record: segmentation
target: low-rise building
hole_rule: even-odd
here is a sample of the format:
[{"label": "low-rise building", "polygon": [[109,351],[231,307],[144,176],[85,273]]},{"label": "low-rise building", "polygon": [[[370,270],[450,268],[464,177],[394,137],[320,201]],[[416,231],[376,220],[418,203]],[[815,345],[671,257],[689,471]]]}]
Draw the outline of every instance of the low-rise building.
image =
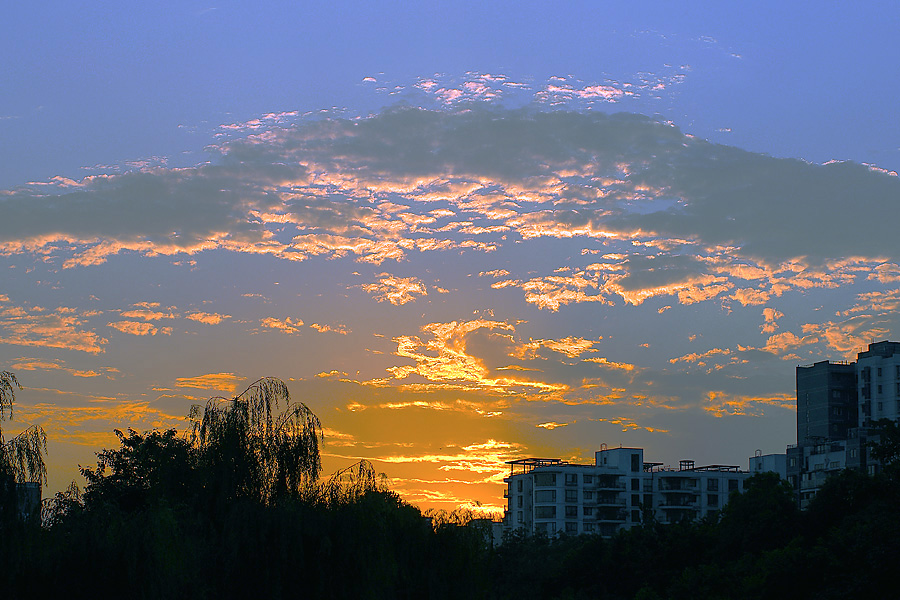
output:
[{"label": "low-rise building", "polygon": [[743,491],[744,482],[750,474],[736,466],[720,465],[695,466],[694,461],[682,460],[677,469],[645,461],[641,448],[603,448],[595,453],[595,464],[576,464],[558,459],[532,458],[510,461],[510,475],[505,479],[507,503],[504,524],[507,530],[520,530],[527,534],[542,533],[553,535],[559,532],[575,535],[584,533],[611,536],[618,530],[635,526],[651,514],[661,523],[671,523],[698,519],[721,510],[732,491]]}]

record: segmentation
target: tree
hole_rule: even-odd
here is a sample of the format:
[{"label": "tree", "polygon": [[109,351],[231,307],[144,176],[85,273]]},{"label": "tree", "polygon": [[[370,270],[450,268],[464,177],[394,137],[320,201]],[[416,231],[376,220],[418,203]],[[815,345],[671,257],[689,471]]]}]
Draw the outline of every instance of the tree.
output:
[{"label": "tree", "polygon": [[264,378],[256,381],[240,394],[231,399],[211,397],[204,407],[192,406],[190,417],[192,424],[191,441],[198,451],[201,464],[210,478],[208,485],[214,496],[226,501],[238,498],[254,499],[267,504],[281,497],[308,497],[315,494],[321,467],[319,448],[322,430],[318,417],[303,403],[292,403],[286,383],[276,378]]},{"label": "tree", "polygon": [[869,442],[872,457],[883,464],[884,471],[890,478],[898,478],[900,474],[900,426],[896,421],[888,419],[880,419],[874,423],[872,433],[875,440]]},{"label": "tree", "polygon": [[188,441],[177,436],[177,432],[173,429],[162,432],[154,430],[143,435],[130,428],[128,436],[114,429],[122,447],[117,450],[106,449],[98,453],[98,464],[96,468],[82,467],[80,471],[87,481],[85,493],[85,502],[89,509],[111,504],[123,510],[135,510],[164,499],[172,503],[186,503],[194,497],[196,477],[195,468],[195,450]]},{"label": "tree", "polygon": [[[15,505],[15,483],[34,482],[44,483],[46,479],[46,467],[44,461],[46,450],[46,435],[40,426],[31,426],[8,441],[4,439],[2,428],[0,426],[0,490],[3,494],[0,504],[7,506]],[[16,389],[22,389],[15,375],[8,371],[1,371],[0,376],[0,423],[8,417],[12,420]]]}]

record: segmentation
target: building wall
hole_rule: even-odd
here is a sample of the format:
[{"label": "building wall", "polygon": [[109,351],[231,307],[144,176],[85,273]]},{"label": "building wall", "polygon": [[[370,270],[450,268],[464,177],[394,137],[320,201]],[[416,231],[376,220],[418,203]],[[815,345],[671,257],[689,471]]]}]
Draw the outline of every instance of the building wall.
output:
[{"label": "building wall", "polygon": [[611,536],[618,530],[632,527],[642,522],[646,511],[652,512],[656,519],[663,523],[673,523],[686,519],[695,520],[720,510],[726,504],[730,491],[743,491],[743,482],[750,474],[735,467],[707,467],[671,469],[663,469],[657,464],[644,464],[642,448],[617,448],[597,451],[594,465],[569,464],[561,461],[542,463],[540,458],[511,462],[511,475],[506,479],[508,504],[504,523],[508,529],[519,529],[530,534],[541,532],[550,535],[562,532],[572,535],[587,533]]},{"label": "building wall", "polygon": [[856,376],[856,365],[852,363],[832,363],[828,361],[822,361],[808,366],[797,366],[796,371],[797,415],[797,436],[798,444],[813,444],[826,440],[846,438],[849,428],[856,427],[858,410]]},{"label": "building wall", "polygon": [[863,427],[870,423],[883,418],[897,420],[900,416],[900,343],[884,341],[868,345],[868,350],[858,354],[857,364],[859,405],[858,426]]}]

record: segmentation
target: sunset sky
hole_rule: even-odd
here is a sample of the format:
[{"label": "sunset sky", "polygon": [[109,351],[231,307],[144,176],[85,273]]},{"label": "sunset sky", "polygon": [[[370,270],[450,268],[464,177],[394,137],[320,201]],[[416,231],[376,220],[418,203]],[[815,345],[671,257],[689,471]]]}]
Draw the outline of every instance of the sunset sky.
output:
[{"label": "sunset sky", "polygon": [[851,360],[868,342],[900,338],[900,123],[900,18],[894,4],[733,3],[457,2],[218,3],[17,3],[0,20],[0,367],[14,372],[24,386],[5,434],[39,423],[49,435],[49,494],[65,487],[100,448],[117,444],[112,429],[184,428],[190,406],[214,395],[234,395],[260,376],[279,376],[324,422],[326,473],[366,457],[408,501],[424,507],[501,506],[504,461],[536,455],[589,462],[600,444],[644,447],[647,460],[746,465],[754,451],[781,452],[795,440],[794,367],[820,359]]}]

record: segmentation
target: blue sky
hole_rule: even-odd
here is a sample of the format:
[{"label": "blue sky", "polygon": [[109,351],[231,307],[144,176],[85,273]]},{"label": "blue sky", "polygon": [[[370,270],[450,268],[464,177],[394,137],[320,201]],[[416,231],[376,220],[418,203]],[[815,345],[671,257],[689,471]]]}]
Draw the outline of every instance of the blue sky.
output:
[{"label": "blue sky", "polygon": [[600,443],[645,446],[652,460],[743,463],[757,448],[774,453],[794,441],[793,370],[797,363],[846,358],[873,339],[897,339],[900,270],[894,225],[900,215],[897,9],[885,2],[858,7],[833,3],[475,3],[185,4],[45,3],[13,6],[0,25],[0,270],[0,368],[16,371],[24,384],[17,421],[43,423],[51,439],[51,488],[63,488],[100,445],[115,443],[111,428],[181,427],[190,405],[216,393],[232,393],[262,374],[280,376],[326,424],[326,467],[370,457],[406,497],[423,505],[498,504],[503,460],[534,454],[586,459]]}]

